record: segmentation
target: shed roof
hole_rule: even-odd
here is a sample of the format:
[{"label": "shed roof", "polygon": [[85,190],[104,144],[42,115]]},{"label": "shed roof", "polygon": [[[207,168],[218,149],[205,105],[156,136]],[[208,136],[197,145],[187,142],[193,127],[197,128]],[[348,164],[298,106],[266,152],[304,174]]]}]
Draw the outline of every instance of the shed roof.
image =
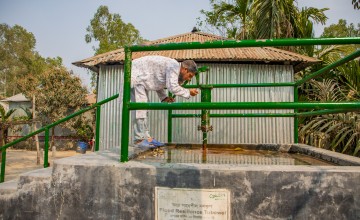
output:
[{"label": "shed roof", "polygon": [[[159,55],[173,58],[180,61],[183,60],[190,59],[203,62],[242,62],[246,63],[250,62],[261,63],[284,63],[293,65],[295,72],[299,71],[315,63],[320,62],[320,60],[284,50],[271,47],[242,47],[240,48],[227,48],[205,49],[174,50],[160,51],[133,52],[133,59],[148,55]],[[125,58],[125,53],[123,48],[121,48],[116,50],[101,54],[79,61],[72,63],[77,66],[88,68],[97,72],[100,64],[122,64]],[[220,36],[194,31],[187,33],[173,36],[152,41],[146,42],[145,45],[188,42],[201,42],[223,40],[230,40]]]},{"label": "shed roof", "polygon": [[2,100],[0,100],[0,101],[7,102],[22,102],[31,101],[25,97],[24,94],[20,93],[18,94],[17,94],[13,96],[6,98]]}]

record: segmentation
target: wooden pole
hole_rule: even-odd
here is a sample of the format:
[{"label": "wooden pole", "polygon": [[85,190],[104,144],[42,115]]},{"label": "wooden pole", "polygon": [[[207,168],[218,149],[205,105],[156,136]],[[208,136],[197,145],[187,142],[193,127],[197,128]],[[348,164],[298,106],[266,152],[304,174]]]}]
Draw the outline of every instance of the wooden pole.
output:
[{"label": "wooden pole", "polygon": [[[36,120],[35,106],[36,100],[35,95],[33,95],[32,106],[32,110],[33,124],[32,122],[33,131],[36,131],[37,129],[36,122],[35,118]],[[40,163],[40,156],[41,158],[40,149],[38,136],[36,133],[35,137],[35,141],[37,152],[37,159],[36,164],[39,165]]]}]

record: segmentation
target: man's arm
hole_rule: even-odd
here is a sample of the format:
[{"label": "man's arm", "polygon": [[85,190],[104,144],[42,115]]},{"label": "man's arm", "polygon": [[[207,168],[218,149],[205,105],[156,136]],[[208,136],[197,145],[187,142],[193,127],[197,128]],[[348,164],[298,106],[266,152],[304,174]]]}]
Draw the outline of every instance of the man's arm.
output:
[{"label": "man's arm", "polygon": [[156,92],[158,96],[161,101],[165,99],[166,97],[167,99],[167,95],[165,90],[163,89],[159,90],[156,91]]},{"label": "man's arm", "polygon": [[180,86],[178,80],[179,80],[179,76],[177,72],[175,72],[179,70],[174,68],[175,69],[171,69],[167,74],[166,79],[166,85],[168,90],[176,96],[180,96],[186,98],[190,98],[190,91]]}]

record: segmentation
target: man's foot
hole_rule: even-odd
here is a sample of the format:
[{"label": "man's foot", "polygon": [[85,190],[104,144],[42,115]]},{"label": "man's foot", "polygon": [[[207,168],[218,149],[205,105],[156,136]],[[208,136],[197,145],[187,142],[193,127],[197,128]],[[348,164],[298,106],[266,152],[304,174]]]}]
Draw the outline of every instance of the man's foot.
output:
[{"label": "man's foot", "polygon": [[157,139],[152,138],[152,139],[153,140],[148,143],[155,145],[153,146],[157,147],[165,146],[165,144],[156,140]]},{"label": "man's foot", "polygon": [[153,146],[155,145],[151,143],[147,140],[143,140],[141,141],[140,141],[136,143],[135,144],[136,147],[143,149],[149,149],[156,148],[156,146]]}]

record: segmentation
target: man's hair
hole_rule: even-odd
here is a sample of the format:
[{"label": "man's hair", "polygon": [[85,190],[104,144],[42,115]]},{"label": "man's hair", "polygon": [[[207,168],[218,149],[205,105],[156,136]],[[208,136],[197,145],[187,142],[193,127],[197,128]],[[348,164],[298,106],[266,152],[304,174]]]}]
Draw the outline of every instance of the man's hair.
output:
[{"label": "man's hair", "polygon": [[192,60],[184,60],[181,64],[182,67],[187,69],[191,72],[197,74],[197,67],[196,63]]}]

